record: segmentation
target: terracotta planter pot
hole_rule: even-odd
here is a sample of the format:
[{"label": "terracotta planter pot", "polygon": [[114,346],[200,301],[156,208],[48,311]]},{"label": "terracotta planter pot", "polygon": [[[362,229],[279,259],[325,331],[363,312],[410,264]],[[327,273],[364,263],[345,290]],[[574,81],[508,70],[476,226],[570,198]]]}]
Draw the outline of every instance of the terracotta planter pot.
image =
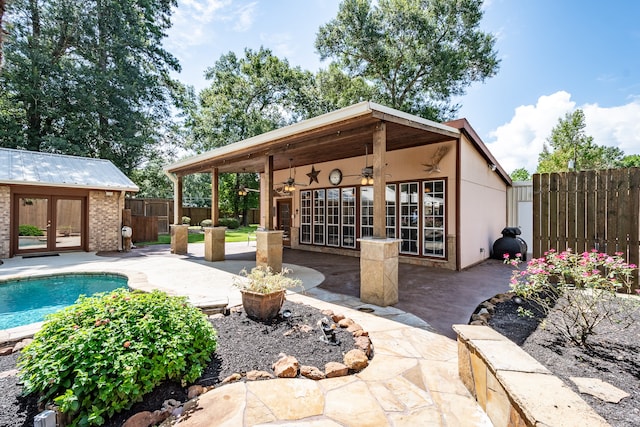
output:
[{"label": "terracotta planter pot", "polygon": [[275,318],[278,314],[282,306],[285,299],[285,290],[277,291],[269,294],[265,294],[242,290],[242,302],[245,312],[248,317],[261,321],[267,321]]}]

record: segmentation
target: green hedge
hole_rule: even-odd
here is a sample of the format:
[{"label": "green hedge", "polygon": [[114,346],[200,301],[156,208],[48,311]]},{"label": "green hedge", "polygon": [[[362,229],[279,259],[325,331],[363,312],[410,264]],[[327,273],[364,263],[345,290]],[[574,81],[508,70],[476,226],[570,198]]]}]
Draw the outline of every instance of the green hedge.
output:
[{"label": "green hedge", "polygon": [[220,226],[224,226],[230,229],[235,229],[239,228],[240,224],[238,220],[234,218],[222,218],[220,219],[219,220],[219,224]]},{"label": "green hedge", "polygon": [[23,225],[19,225],[19,235],[22,236],[43,236],[44,234],[42,230],[38,227],[33,225],[25,224],[21,224]]},{"label": "green hedge", "polygon": [[23,350],[18,363],[20,380],[24,383],[25,394],[40,393],[44,402],[54,401],[62,411],[72,416],[74,425],[101,425],[114,414],[129,408],[165,380],[176,380],[185,385],[194,381],[200,376],[216,347],[216,332],[201,311],[188,303],[186,298],[169,296],[159,291],[148,293],[131,293],[125,290],[117,290],[112,293],[80,298],[75,304],[51,315],[29,345]]}]

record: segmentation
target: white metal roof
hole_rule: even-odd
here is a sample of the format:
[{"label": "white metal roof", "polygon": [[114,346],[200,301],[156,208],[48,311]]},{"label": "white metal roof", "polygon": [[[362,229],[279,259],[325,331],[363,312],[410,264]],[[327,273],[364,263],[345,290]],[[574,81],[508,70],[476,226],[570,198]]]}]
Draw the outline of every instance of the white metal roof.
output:
[{"label": "white metal roof", "polygon": [[138,187],[114,165],[107,160],[11,149],[0,148],[0,184],[11,184],[84,188],[125,191],[139,191]]}]

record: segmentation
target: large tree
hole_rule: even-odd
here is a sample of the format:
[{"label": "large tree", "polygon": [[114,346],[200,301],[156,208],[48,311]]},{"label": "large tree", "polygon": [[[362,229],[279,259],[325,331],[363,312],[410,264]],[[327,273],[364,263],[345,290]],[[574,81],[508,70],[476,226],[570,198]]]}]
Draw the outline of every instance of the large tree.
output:
[{"label": "large tree", "polygon": [[6,1],[4,0],[0,0],[0,70],[2,67],[3,59],[3,55],[2,48],[4,36],[3,19],[4,14],[6,6]]},{"label": "large tree", "polygon": [[[151,147],[158,143],[170,124],[170,104],[182,87],[169,77],[169,72],[180,69],[177,60],[162,47],[162,40],[170,25],[171,7],[176,4],[175,0],[14,0],[8,4],[6,17],[8,34],[5,45],[5,67],[0,78],[0,142],[1,146],[103,158],[111,160],[125,172],[129,172],[141,162]],[[11,123],[17,119],[19,131]]]},{"label": "large tree", "polygon": [[539,155],[539,163],[537,169],[538,173],[560,172],[572,170],[607,169],[621,166],[621,161],[624,155],[623,151],[616,147],[600,146],[594,143],[593,138],[585,133],[586,126],[584,112],[579,109],[568,113],[564,117],[560,118],[543,147],[543,151]]},{"label": "large tree", "polygon": [[431,119],[440,120],[450,118],[458,107],[451,104],[452,97],[462,95],[470,84],[493,76],[498,71],[499,61],[496,57],[494,36],[478,29],[482,16],[482,0],[380,0],[374,3],[370,0],[344,0],[341,4],[336,18],[320,28],[316,40],[316,47],[322,59],[332,58],[349,77],[361,77],[371,85],[375,93],[374,100],[395,108]]}]

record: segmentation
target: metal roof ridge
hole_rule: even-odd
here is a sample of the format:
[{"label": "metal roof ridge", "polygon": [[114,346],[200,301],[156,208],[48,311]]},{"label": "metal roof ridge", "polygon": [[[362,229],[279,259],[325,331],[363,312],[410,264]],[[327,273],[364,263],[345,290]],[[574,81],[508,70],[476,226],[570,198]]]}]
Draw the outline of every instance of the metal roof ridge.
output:
[{"label": "metal roof ridge", "polygon": [[108,162],[112,163],[110,160],[106,159],[91,157],[86,157],[77,155],[73,155],[57,153],[52,153],[40,151],[35,151],[23,149],[17,149],[2,147],[0,147],[0,150],[14,152],[22,154],[31,155],[38,155],[67,158],[76,159],[87,161],[87,160],[91,161]]}]

